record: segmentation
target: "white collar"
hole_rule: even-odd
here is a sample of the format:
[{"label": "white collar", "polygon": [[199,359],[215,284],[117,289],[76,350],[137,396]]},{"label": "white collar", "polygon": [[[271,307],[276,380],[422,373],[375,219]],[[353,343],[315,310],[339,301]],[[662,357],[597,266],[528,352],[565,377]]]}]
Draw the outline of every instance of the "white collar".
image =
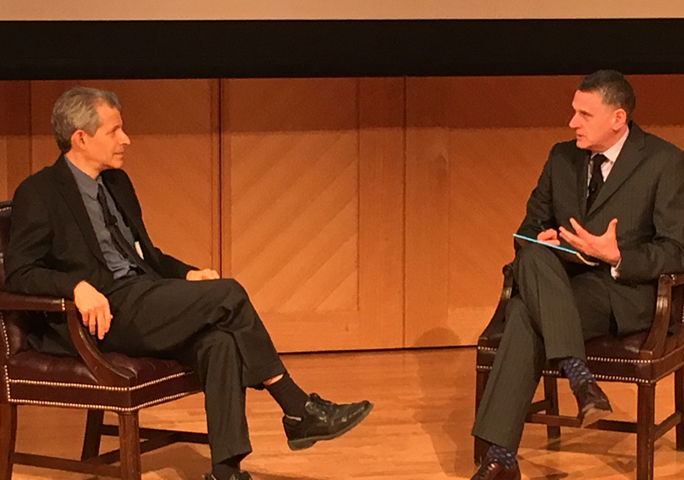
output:
[{"label": "white collar", "polygon": [[592,152],[592,158],[597,154],[601,153],[612,163],[614,163],[618,157],[628,137],[630,131],[628,127],[626,131],[623,135],[615,144],[603,152]]}]

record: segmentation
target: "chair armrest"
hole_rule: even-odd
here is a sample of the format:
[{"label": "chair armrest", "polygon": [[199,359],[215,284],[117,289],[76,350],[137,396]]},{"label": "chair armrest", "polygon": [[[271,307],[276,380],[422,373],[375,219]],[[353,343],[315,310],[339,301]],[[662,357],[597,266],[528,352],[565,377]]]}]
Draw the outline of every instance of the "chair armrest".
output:
[{"label": "chair armrest", "polygon": [[672,282],[672,287],[683,285],[684,285],[684,273],[677,273],[675,274],[663,275],[671,278],[673,283]]},{"label": "chair armrest", "polygon": [[130,386],[133,375],[111,364],[103,355],[93,341],[90,335],[81,322],[80,315],[72,301],[62,298],[16,294],[0,291],[0,311],[36,311],[65,312],[71,340],[79,355],[95,378],[101,384],[113,386]]},{"label": "chair armrest", "polygon": [[671,314],[672,298],[672,288],[676,286],[684,284],[684,273],[661,275],[658,280],[655,315],[648,336],[641,349],[653,358],[660,358],[664,353],[668,332]]},{"label": "chair armrest", "polygon": [[59,311],[64,311],[64,304],[65,300],[61,298],[16,294],[3,291],[0,290],[0,310],[13,311],[48,311],[52,312]]},{"label": "chair armrest", "polygon": [[81,321],[80,315],[72,301],[65,301],[65,311],[70,337],[79,355],[95,378],[102,384],[113,386],[127,386],[131,385],[133,379],[133,375],[117,367],[109,362],[103,355],[93,341],[91,336]]}]

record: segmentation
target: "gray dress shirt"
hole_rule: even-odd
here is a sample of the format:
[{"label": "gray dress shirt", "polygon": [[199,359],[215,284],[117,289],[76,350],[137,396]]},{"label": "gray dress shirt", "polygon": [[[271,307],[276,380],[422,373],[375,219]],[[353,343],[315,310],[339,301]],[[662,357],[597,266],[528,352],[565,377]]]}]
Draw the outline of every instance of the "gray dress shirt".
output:
[{"label": "gray dress shirt", "polygon": [[98,184],[102,184],[110,211],[114,214],[117,220],[117,225],[128,242],[133,246],[135,241],[131,230],[125,223],[113,199],[99,176],[96,181],[74,165],[65,156],[66,162],[73,174],[105,260],[115,279],[121,278],[134,271],[136,266],[123,256],[116,247],[110,233],[105,224],[103,212],[97,199]]}]

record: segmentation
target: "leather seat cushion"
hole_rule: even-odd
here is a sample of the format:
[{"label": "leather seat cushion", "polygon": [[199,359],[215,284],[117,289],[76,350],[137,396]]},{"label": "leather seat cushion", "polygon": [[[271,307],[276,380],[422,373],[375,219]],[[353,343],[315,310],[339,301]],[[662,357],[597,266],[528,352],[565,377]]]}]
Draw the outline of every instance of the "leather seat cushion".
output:
[{"label": "leather seat cushion", "polygon": [[[670,373],[684,358],[684,347],[678,341],[680,336],[671,336],[667,338],[664,357],[651,359],[640,350],[647,338],[649,332],[639,332],[634,334],[618,337],[607,335],[594,339],[586,343],[586,351],[589,369],[600,379],[611,381],[623,381],[646,382],[654,381]],[[492,366],[499,345],[503,334],[503,323],[493,328],[488,328],[480,337],[478,343],[477,364],[478,370],[486,370]],[[558,371],[547,364],[546,373],[558,375]]]},{"label": "leather seat cushion", "polygon": [[17,403],[56,402],[81,406],[85,404],[106,407],[115,407],[126,410],[134,409],[150,402],[158,403],[202,390],[198,376],[173,360],[150,358],[134,358],[118,353],[105,353],[105,358],[115,366],[132,375],[132,381],[128,387],[102,387],[97,381],[79,357],[57,357],[29,350],[12,355],[9,359],[5,375],[11,401]]}]

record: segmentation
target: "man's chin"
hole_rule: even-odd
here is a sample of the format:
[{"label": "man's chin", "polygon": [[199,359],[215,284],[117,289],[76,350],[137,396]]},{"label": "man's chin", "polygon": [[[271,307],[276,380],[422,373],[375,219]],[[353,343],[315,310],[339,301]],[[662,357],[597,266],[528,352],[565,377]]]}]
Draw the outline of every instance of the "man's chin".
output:
[{"label": "man's chin", "polygon": [[123,158],[121,158],[117,160],[114,160],[107,165],[108,169],[121,169],[123,166],[123,162],[124,164]]}]

